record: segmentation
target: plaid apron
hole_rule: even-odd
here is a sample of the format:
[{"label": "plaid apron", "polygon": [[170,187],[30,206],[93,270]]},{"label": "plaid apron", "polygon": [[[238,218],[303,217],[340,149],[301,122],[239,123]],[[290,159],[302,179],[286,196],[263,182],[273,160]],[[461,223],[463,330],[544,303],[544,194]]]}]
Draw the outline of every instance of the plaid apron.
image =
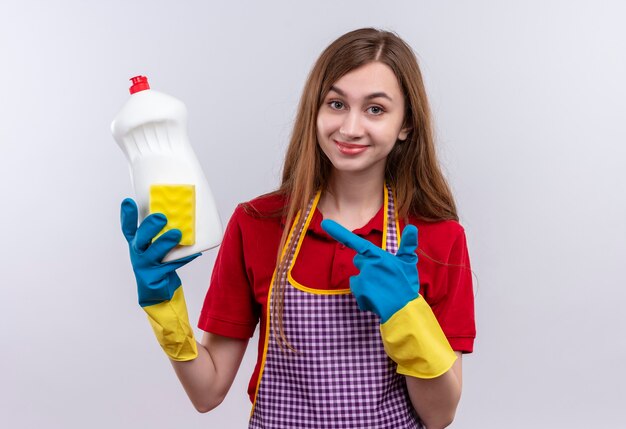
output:
[{"label": "plaid apron", "polygon": [[[370,429],[385,428],[401,429],[422,427],[409,399],[404,376],[396,374],[396,364],[386,355],[380,335],[378,315],[360,310],[349,289],[329,291],[310,289],[300,285],[291,278],[290,272],[320,196],[319,192],[308,206],[301,228],[296,232],[292,226],[289,240],[297,240],[292,252],[288,256],[288,269],[274,275],[284,286],[283,325],[287,339],[296,351],[280,347],[269,327],[276,323],[270,320],[273,299],[271,286],[269,293],[269,312],[265,339],[264,356],[249,426],[254,429],[275,429],[366,428]],[[386,250],[394,254],[398,247],[397,217],[391,190],[385,189],[386,212],[383,239]]]}]

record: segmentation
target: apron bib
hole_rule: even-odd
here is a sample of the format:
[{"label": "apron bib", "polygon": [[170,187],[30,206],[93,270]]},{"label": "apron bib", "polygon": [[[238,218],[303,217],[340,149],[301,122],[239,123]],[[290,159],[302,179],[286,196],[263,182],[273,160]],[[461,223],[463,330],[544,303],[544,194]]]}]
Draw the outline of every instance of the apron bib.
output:
[{"label": "apron bib", "polygon": [[[298,284],[290,275],[321,193],[319,192],[310,203],[304,216],[305,221],[298,231],[294,231],[298,219],[294,221],[288,242],[295,239],[297,244],[287,258],[287,269],[281,273],[275,272],[273,277],[284,286],[283,326],[287,339],[296,351],[280,347],[271,328],[275,322],[270,319],[274,302],[273,289],[270,285],[263,361],[249,425],[250,429],[260,429],[381,428],[405,429],[422,427],[409,399],[404,376],[396,373],[396,364],[386,355],[380,335],[379,318],[375,314],[359,310],[355,299],[350,290],[317,290]],[[398,247],[398,227],[392,191],[386,188],[384,198],[386,208],[383,229],[383,244],[385,250],[395,254]]]}]

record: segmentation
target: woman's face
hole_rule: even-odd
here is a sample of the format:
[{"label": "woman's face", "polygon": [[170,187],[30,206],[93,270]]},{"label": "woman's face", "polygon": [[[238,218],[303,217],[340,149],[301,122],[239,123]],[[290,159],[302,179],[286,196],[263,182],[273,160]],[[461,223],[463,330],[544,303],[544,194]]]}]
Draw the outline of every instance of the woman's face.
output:
[{"label": "woman's face", "polygon": [[317,136],[320,147],[329,159],[336,170],[341,172],[379,174],[384,177],[385,160],[398,139],[405,140],[409,130],[403,128],[405,101],[397,80],[392,70],[385,64],[378,62],[371,62],[348,73],[335,82],[320,107],[317,118]]}]

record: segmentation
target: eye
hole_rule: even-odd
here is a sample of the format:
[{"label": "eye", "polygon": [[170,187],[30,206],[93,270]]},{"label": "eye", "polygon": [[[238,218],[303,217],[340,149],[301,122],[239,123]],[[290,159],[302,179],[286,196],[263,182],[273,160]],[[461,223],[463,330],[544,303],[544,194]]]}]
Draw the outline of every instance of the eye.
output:
[{"label": "eye", "polygon": [[378,106],[372,106],[368,108],[369,113],[370,113],[373,115],[381,115],[383,112],[384,114],[384,109],[382,107]]},{"label": "eye", "polygon": [[342,110],[344,107],[344,103],[340,101],[336,100],[333,100],[328,103],[327,103],[331,109],[336,110]]}]

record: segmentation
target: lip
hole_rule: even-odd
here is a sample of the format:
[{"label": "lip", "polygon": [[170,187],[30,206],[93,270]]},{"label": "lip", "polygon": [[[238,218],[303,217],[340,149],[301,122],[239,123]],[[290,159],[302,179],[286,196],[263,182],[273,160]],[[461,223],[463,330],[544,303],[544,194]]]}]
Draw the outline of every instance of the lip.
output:
[{"label": "lip", "polygon": [[367,149],[369,145],[356,144],[352,144],[335,140],[332,140],[338,148],[341,153],[349,155],[355,155],[361,153]]}]

